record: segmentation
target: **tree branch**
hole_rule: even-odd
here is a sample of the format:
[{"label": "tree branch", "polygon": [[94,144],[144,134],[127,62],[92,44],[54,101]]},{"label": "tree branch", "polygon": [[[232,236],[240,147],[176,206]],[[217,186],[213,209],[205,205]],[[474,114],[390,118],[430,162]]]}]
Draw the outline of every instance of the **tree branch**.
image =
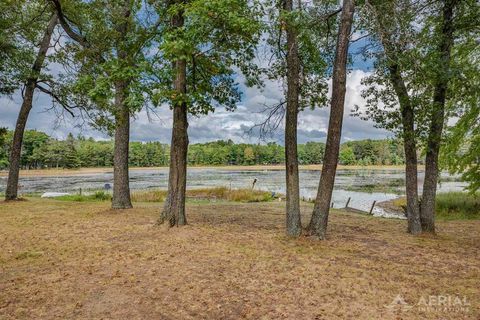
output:
[{"label": "tree branch", "polygon": [[81,45],[86,48],[90,48],[91,46],[90,44],[84,36],[75,32],[67,21],[67,20],[64,14],[59,0],[50,0],[56,10],[59,21],[62,27],[70,38],[77,42]]},{"label": "tree branch", "polygon": [[266,114],[266,118],[261,122],[255,124],[245,132],[250,136],[254,135],[254,131],[257,127],[259,131],[259,138],[263,140],[272,135],[279,127],[283,121],[285,114],[285,109],[286,101],[280,101],[278,104],[271,106],[264,104],[264,108],[258,113]]},{"label": "tree branch", "polygon": [[36,87],[36,88],[52,97],[55,101],[61,105],[63,109],[64,109],[73,117],[75,117],[74,113],[70,110],[71,108],[70,106],[57,95],[50,90],[42,86],[40,86],[37,82]]}]

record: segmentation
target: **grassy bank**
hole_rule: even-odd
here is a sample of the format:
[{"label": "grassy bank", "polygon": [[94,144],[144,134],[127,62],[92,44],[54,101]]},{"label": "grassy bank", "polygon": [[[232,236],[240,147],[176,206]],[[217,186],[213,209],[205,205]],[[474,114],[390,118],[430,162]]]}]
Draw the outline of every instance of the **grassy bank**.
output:
[{"label": "grassy bank", "polygon": [[[440,220],[463,220],[480,219],[480,193],[475,194],[471,194],[463,192],[438,193],[436,204],[436,218]],[[191,189],[186,191],[187,201],[191,202],[197,200],[239,202],[267,202],[275,200],[279,197],[283,198],[286,196],[279,194],[274,195],[270,192],[257,190],[245,189],[230,189],[226,187],[215,187],[213,188]],[[111,201],[111,194],[104,191],[96,191],[81,195],[77,194],[67,195],[55,198],[55,200],[82,202]],[[133,202],[150,202],[157,203],[165,201],[167,194],[167,190],[161,190],[154,189],[148,190],[132,191],[131,198]],[[406,205],[406,199],[402,197],[397,199],[378,204],[387,210],[394,211],[403,212]],[[29,195],[39,197],[41,194]]]},{"label": "grassy bank", "polygon": [[[230,189],[226,187],[216,187],[214,188],[190,189],[185,192],[188,199],[201,200],[218,200],[238,202],[265,202],[274,200],[274,195],[270,192],[247,189]],[[167,190],[142,190],[140,191],[133,191],[131,194],[131,198],[133,202],[164,202],[167,195]],[[59,200],[84,202],[85,201],[100,201],[111,200],[111,194],[101,191],[97,191],[92,194],[76,195],[67,195],[55,198]]]},{"label": "grassy bank", "polygon": [[76,194],[66,195],[54,198],[54,199],[58,200],[69,201],[81,202],[90,201],[107,201],[111,200],[112,196],[108,193],[104,191],[95,191],[94,193],[88,194]]},{"label": "grassy bank", "polygon": [[[479,289],[480,221],[442,221],[438,223],[438,236],[413,237],[406,233],[406,221],[382,219],[336,211],[330,218],[328,240],[320,242],[305,238],[291,239],[284,236],[284,203],[273,202],[253,203],[187,203],[189,226],[167,230],[154,225],[158,215],[158,203],[136,203],[134,210],[112,211],[106,201],[74,202],[49,199],[30,198],[26,201],[0,203],[0,231],[2,246],[0,253],[0,319],[301,319],[477,319],[480,315]],[[470,305],[463,311],[436,309],[426,310],[416,305],[419,299],[431,296],[464,296]],[[413,309],[387,308],[399,294]],[[302,204],[302,213],[311,213],[312,205]],[[309,217],[305,214],[302,219],[305,224]]]},{"label": "grassy bank", "polygon": [[436,212],[438,217],[445,220],[470,219],[480,219],[480,193],[474,194],[467,193],[463,192],[451,192],[449,193],[441,193],[437,195],[436,206]]},{"label": "grassy bank", "polygon": [[[474,194],[463,192],[449,192],[445,193],[438,193],[436,199],[436,218],[442,220],[459,220],[480,219],[480,193]],[[399,211],[406,207],[406,199],[403,197],[391,201],[393,208],[397,208]]]}]

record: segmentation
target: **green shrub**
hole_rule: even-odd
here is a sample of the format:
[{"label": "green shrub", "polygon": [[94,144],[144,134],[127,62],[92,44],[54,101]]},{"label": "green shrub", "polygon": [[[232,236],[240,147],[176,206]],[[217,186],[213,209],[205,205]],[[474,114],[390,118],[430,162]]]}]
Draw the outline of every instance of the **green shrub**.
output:
[{"label": "green shrub", "polygon": [[441,219],[447,220],[462,219],[480,219],[480,193],[473,194],[464,192],[449,192],[447,193],[438,193],[436,200],[436,215]]},{"label": "green shrub", "polygon": [[[465,192],[447,192],[437,194],[436,199],[436,217],[442,220],[476,219],[480,219],[480,193],[473,194]],[[406,197],[402,197],[397,199],[392,200],[392,204],[396,207],[406,210]]]},{"label": "green shrub", "polygon": [[93,198],[97,200],[103,200],[103,201],[107,200],[111,200],[112,198],[112,196],[108,193],[104,191],[97,191],[93,194]]}]

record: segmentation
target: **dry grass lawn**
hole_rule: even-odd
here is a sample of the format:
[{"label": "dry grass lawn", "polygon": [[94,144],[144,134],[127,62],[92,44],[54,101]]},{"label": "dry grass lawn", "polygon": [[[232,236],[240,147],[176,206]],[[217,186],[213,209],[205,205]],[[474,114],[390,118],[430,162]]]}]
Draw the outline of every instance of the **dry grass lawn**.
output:
[{"label": "dry grass lawn", "polygon": [[[331,218],[328,240],[319,242],[304,238],[288,239],[284,235],[283,203],[191,203],[187,205],[190,226],[168,230],[154,225],[160,207],[158,203],[137,203],[134,210],[111,212],[107,202],[73,202],[38,199],[0,204],[0,319],[321,319],[480,319],[480,220],[438,222],[439,235],[435,237],[413,237],[405,233],[405,221],[374,218],[335,211]],[[448,310],[436,305],[429,309],[416,305],[420,298],[439,295],[447,297],[464,296],[469,304],[456,305]],[[412,308],[386,308],[399,293]],[[311,207],[303,207],[306,214]]]}]

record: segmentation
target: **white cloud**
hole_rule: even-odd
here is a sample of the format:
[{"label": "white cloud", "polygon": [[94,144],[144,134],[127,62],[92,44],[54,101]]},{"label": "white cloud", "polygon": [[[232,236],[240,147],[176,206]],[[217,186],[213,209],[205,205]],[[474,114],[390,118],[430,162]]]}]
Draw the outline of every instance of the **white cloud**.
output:
[{"label": "white cloud", "polygon": [[[230,112],[220,108],[208,116],[190,117],[189,135],[191,143],[202,142],[220,139],[231,139],[237,142],[256,142],[258,138],[246,136],[245,130],[254,124],[260,122],[264,115],[258,113],[264,104],[271,105],[276,103],[283,98],[283,89],[279,82],[268,81],[262,89],[244,87],[241,83],[240,88],[243,93],[242,99],[235,112]],[[365,101],[361,96],[361,79],[369,74],[361,70],[354,70],[348,75],[347,84],[344,124],[342,136],[344,140],[354,140],[368,138],[383,138],[389,135],[386,131],[374,128],[372,123],[350,116],[351,109],[356,105],[361,107],[365,105]],[[84,135],[102,139],[106,138],[105,134],[87,127],[81,128],[74,127],[75,121],[67,117],[64,121],[55,126],[56,118],[55,114],[51,112],[47,113],[43,112],[50,106],[50,99],[44,95],[38,94],[34,101],[34,105],[27,125],[27,129],[36,129],[58,138],[64,138],[70,132],[76,134],[80,132]],[[131,131],[131,138],[135,141],[150,141],[157,140],[168,144],[171,138],[172,114],[170,109],[165,105],[156,110],[157,116],[148,117],[146,111],[142,111],[132,120]],[[323,141],[328,127],[329,108],[306,110],[299,115],[299,142],[303,143],[307,141]],[[0,126],[14,128],[21,102],[20,92],[16,92],[12,99],[0,97]],[[273,139],[281,143],[283,133],[280,131],[275,134]]]}]

